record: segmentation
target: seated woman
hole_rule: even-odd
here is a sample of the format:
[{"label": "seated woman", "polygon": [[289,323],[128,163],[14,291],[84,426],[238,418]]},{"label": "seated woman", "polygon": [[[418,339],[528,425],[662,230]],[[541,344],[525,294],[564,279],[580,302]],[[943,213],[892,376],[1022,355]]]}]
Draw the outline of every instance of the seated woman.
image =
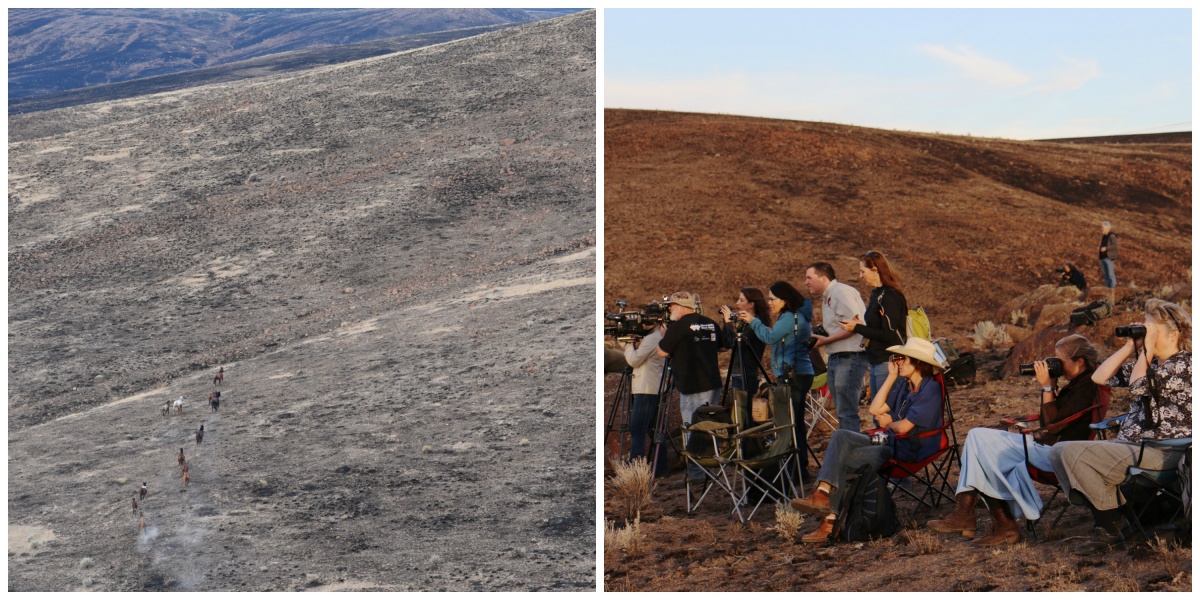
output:
[{"label": "seated woman", "polygon": [[[896,452],[896,458],[908,462],[916,462],[934,454],[941,444],[936,435],[920,441],[916,435],[943,426],[943,388],[932,376],[941,370],[932,342],[914,336],[903,346],[892,346],[887,349],[895,355],[889,362],[889,374],[873,399],[870,410],[879,424],[893,434],[908,434],[883,445],[874,445],[870,437],[857,431],[837,430],[832,435],[818,478],[818,485],[809,497],[792,500],[792,506],[798,510],[826,517],[817,530],[802,538],[803,543],[822,544],[828,541],[844,497],[846,477],[866,464],[876,471]],[[907,380],[897,384],[899,377]]]},{"label": "seated woman", "polygon": [[[730,307],[722,306],[718,310],[724,321],[721,332],[722,348],[733,348],[729,364],[732,371],[731,386],[736,389],[745,391],[752,395],[758,390],[760,365],[765,352],[765,343],[741,324],[736,314]],[[767,324],[771,323],[768,304],[761,290],[751,287],[745,287],[740,290],[739,296],[733,308],[738,312],[747,312]],[[741,344],[737,343],[738,331],[741,330]]]},{"label": "seated woman", "polygon": [[1087,439],[1091,420],[1087,415],[1075,419],[1066,425],[1054,426],[1095,406],[1098,400],[1098,388],[1092,377],[1098,361],[1098,352],[1088,339],[1080,335],[1069,335],[1056,342],[1055,355],[1062,363],[1062,370],[1069,383],[1057,391],[1045,361],[1034,362],[1035,375],[1040,388],[1040,430],[1027,440],[1021,434],[979,427],[970,430],[962,450],[960,474],[954,511],[944,519],[928,521],[928,527],[940,533],[958,533],[970,537],[975,535],[977,525],[975,507],[979,496],[983,495],[991,512],[993,523],[992,534],[974,541],[977,545],[990,546],[1015,543],[1021,538],[1016,517],[1024,516],[1031,520],[1039,519],[1042,506],[1041,498],[1025,466],[1025,447],[1032,464],[1044,471],[1052,471],[1049,456],[1055,442]]},{"label": "seated woman", "polygon": [[[1174,439],[1191,437],[1192,410],[1191,347],[1191,327],[1189,315],[1178,305],[1158,299],[1152,299],[1146,302],[1144,342],[1134,336],[1095,370],[1093,381],[1115,387],[1128,387],[1131,395],[1128,418],[1122,423],[1117,438],[1112,441],[1076,441],[1057,444],[1051,450],[1050,461],[1061,485],[1071,503],[1090,505],[1096,525],[1092,540],[1074,548],[1075,555],[1084,555],[1102,552],[1123,540],[1123,520],[1118,508],[1125,502],[1119,489],[1129,467],[1137,463],[1142,439]],[[1175,468],[1182,457],[1180,453],[1166,452],[1147,446],[1140,464],[1147,469],[1166,470]],[[1123,365],[1130,356],[1134,362]]]}]

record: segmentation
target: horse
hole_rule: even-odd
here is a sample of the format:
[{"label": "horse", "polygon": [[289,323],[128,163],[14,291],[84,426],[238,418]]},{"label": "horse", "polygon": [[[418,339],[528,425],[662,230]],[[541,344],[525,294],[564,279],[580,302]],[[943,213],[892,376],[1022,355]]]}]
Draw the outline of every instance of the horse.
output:
[{"label": "horse", "polygon": [[223,365],[214,376],[213,381],[213,385],[220,385],[223,381]]}]

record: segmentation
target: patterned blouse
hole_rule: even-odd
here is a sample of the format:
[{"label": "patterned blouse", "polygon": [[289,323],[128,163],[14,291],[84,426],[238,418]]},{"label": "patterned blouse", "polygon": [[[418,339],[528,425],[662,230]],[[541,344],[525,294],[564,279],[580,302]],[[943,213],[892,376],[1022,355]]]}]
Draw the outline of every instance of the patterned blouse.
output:
[{"label": "patterned blouse", "polygon": [[[1140,443],[1143,437],[1154,439],[1174,439],[1191,437],[1192,403],[1191,353],[1180,351],[1160,364],[1152,365],[1147,376],[1129,382],[1134,363],[1124,364],[1108,382],[1109,387],[1128,387],[1132,396],[1129,407],[1130,415],[1121,426],[1117,440],[1135,443]],[[1152,419],[1157,422],[1157,426],[1143,420],[1144,404],[1152,400]],[[1153,378],[1157,393],[1151,396],[1150,378]]]}]

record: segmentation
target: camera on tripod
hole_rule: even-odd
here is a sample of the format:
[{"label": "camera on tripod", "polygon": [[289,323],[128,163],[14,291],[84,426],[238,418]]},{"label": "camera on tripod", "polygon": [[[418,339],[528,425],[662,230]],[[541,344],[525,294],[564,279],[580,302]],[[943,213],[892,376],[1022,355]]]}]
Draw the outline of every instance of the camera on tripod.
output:
[{"label": "camera on tripod", "polygon": [[620,341],[630,341],[639,340],[649,334],[661,324],[668,322],[670,317],[669,303],[665,297],[663,301],[650,302],[642,310],[628,310],[628,300],[616,300],[617,312],[613,313],[605,313],[604,335],[614,337]]},{"label": "camera on tripod", "polygon": [[[1049,357],[1044,359],[1047,366],[1048,373],[1051,378],[1056,378],[1063,375],[1063,364],[1061,360],[1055,357]],[[1030,364],[1023,364],[1019,365],[1019,374],[1029,376],[1035,375],[1034,366],[1031,362]]]},{"label": "camera on tripod", "polygon": [[[826,329],[821,325],[817,325],[811,329],[813,335],[827,336],[829,335]],[[811,350],[818,340],[814,336],[800,342],[805,348]]]}]

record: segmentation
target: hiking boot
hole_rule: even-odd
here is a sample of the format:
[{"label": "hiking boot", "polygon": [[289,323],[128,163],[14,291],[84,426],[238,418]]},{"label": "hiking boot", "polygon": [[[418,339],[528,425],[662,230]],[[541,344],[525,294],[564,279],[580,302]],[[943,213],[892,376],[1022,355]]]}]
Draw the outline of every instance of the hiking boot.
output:
[{"label": "hiking boot", "polygon": [[1124,541],[1124,536],[1119,533],[1114,534],[1107,531],[1101,527],[1096,527],[1093,531],[1090,540],[1075,547],[1071,552],[1077,556],[1087,556],[1105,552]]},{"label": "hiking boot", "polygon": [[802,537],[801,541],[805,544],[818,545],[824,545],[830,542],[836,517],[832,515],[822,520],[820,527],[812,532]]},{"label": "hiking boot", "polygon": [[1007,503],[1003,501],[994,502],[998,507],[989,509],[993,523],[992,533],[986,537],[974,540],[973,544],[980,546],[995,546],[1018,543],[1021,536],[1019,525],[1010,513]]},{"label": "hiking boot", "polygon": [[965,537],[974,538],[977,527],[977,518],[975,512],[978,494],[973,490],[960,493],[955,496],[955,510],[944,519],[928,521],[927,526],[936,532],[945,534],[960,533]]},{"label": "hiking boot", "polygon": [[829,497],[827,492],[817,488],[813,492],[808,498],[799,498],[791,500],[791,506],[798,511],[819,516],[824,516],[833,512],[831,508]]}]

